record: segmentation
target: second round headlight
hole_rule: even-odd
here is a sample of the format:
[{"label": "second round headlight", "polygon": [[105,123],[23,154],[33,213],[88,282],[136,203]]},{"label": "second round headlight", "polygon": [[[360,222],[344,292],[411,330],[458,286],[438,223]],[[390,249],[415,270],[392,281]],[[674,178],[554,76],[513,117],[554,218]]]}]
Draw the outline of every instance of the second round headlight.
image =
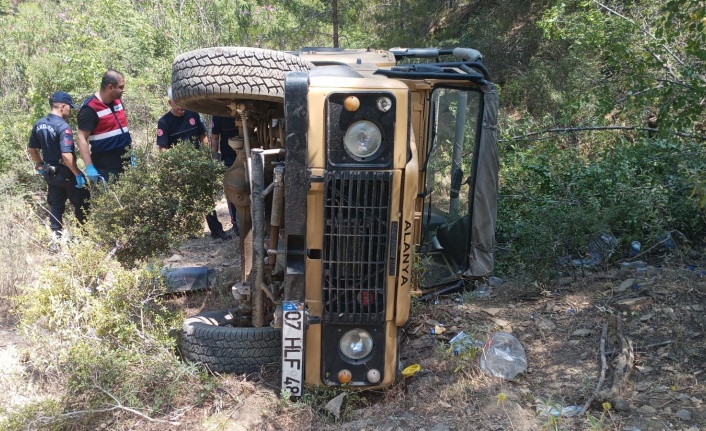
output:
[{"label": "second round headlight", "polygon": [[369,355],[373,348],[374,344],[371,334],[362,329],[353,329],[346,332],[341,338],[339,344],[341,352],[348,358],[354,360],[362,359]]},{"label": "second round headlight", "polygon": [[375,154],[381,146],[382,140],[382,136],[380,130],[373,122],[365,120],[354,122],[347,130],[344,137],[344,144],[346,149],[351,156],[355,158],[362,159],[369,157]]}]

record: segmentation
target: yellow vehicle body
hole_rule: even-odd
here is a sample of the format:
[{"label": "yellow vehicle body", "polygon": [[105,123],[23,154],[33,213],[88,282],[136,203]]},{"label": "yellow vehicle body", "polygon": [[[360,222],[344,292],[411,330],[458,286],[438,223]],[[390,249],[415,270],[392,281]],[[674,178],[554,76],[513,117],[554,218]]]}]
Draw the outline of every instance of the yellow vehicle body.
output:
[{"label": "yellow vehicle body", "polygon": [[[189,53],[175,61],[173,81],[178,104],[206,113],[235,117],[241,134],[231,142],[241,158],[226,174],[224,185],[228,199],[236,204],[241,227],[242,277],[232,288],[243,314],[248,338],[269,329],[280,330],[281,354],[283,389],[300,396],[303,384],[371,388],[391,385],[400,370],[399,350],[400,330],[408,320],[412,293],[433,294],[459,288],[474,278],[486,277],[492,273],[497,185],[497,94],[481,61],[480,53],[471,49],[353,50],[311,48],[295,53],[262,52],[251,48],[215,48]],[[218,63],[218,76],[196,65],[197,60]],[[423,253],[428,253],[434,278],[420,268]],[[252,70],[253,57],[265,66]],[[460,57],[459,61],[440,61],[440,57]],[[203,354],[189,357],[204,361]],[[190,342],[200,346],[200,341],[191,337]],[[190,349],[203,353],[204,346]],[[224,62],[235,66],[224,69]]]}]

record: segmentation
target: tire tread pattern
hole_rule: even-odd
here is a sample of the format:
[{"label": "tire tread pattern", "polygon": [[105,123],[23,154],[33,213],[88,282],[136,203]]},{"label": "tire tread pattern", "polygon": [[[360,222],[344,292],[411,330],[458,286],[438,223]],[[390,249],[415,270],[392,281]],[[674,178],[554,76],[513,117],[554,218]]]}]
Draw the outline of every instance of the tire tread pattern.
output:
[{"label": "tire tread pattern", "polygon": [[232,321],[232,315],[228,310],[209,311],[189,318],[184,321],[179,344],[182,356],[189,361],[204,364],[210,371],[225,373],[248,373],[260,371],[262,366],[279,363],[281,356],[281,335],[279,330],[269,327],[256,328],[228,326]]},{"label": "tire tread pattern", "polygon": [[282,52],[256,48],[234,47],[214,47],[191,51],[178,55],[172,64],[172,89],[174,101],[184,108],[212,115],[229,115],[228,103],[234,100],[260,100],[282,103],[284,96],[284,73],[291,71],[306,71],[312,68],[312,64],[296,56]]}]

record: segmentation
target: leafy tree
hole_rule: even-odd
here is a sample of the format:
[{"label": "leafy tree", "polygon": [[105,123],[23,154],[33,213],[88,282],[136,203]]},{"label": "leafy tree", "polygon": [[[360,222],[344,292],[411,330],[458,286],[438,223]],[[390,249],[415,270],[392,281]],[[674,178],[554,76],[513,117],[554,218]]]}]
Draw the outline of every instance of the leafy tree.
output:
[{"label": "leafy tree", "polygon": [[[706,77],[703,73],[706,50],[704,43],[704,32],[706,8],[702,2],[686,0],[673,0],[664,5],[649,1],[620,2],[614,1],[579,0],[581,1],[559,2],[547,10],[541,24],[549,38],[568,43],[570,52],[578,58],[586,59],[589,65],[586,79],[593,83],[597,117],[607,116],[609,122],[693,134],[703,131],[706,90]],[[591,58],[598,60],[600,69],[591,68]]]}]

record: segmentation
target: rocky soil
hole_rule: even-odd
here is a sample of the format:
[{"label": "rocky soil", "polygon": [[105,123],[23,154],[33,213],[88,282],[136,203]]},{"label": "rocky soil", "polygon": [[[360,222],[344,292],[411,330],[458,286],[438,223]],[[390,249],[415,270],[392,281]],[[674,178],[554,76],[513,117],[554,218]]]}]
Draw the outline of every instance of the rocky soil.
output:
[{"label": "rocky soil", "polygon": [[[706,386],[703,381],[706,370],[706,262],[697,258],[688,263],[670,256],[651,256],[647,268],[625,269],[617,265],[569,274],[547,285],[495,279],[487,295],[468,291],[413,304],[412,317],[405,330],[401,354],[402,367],[418,364],[421,370],[384,391],[346,394],[337,417],[325,407],[338,393],[314,390],[302,403],[285,402],[277,398],[278,375],[275,369],[237,380],[237,388],[250,384],[249,395],[236,405],[224,404],[217,417],[247,416],[247,420],[223,420],[218,427],[191,429],[254,430],[462,430],[540,430],[544,429],[667,430],[706,430]],[[455,355],[449,341],[461,331],[484,343],[496,330],[513,334],[523,344],[529,369],[510,381],[484,374],[477,359],[467,354]],[[232,268],[220,258],[238,260],[231,243],[202,238],[185,245],[178,252],[180,264],[198,260],[220,270],[222,284],[211,291],[188,295],[175,300],[195,314],[227,297]],[[593,398],[585,415],[571,416],[582,408]],[[594,396],[601,374],[605,375],[598,394]],[[630,351],[633,360],[620,362]]]}]

